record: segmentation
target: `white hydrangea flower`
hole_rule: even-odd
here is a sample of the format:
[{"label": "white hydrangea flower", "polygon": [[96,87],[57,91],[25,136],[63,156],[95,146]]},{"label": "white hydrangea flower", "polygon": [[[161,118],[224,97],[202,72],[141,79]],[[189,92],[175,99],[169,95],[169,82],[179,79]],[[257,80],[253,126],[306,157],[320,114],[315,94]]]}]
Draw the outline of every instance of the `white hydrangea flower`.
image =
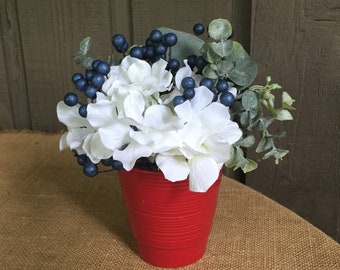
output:
[{"label": "white hydrangea flower", "polygon": [[187,123],[178,132],[184,144],[179,148],[180,154],[174,155],[159,154],[156,158],[157,164],[163,172],[165,176],[171,177],[172,181],[180,180],[184,178],[184,172],[189,173],[190,190],[198,192],[204,192],[213,184],[218,177],[222,166],[224,162],[228,161],[231,145],[241,138],[242,132],[236,123],[231,121],[227,107],[217,102],[211,102],[213,98],[213,93],[207,88],[203,86],[196,88],[196,95],[191,101],[187,101],[175,107],[176,114]]}]

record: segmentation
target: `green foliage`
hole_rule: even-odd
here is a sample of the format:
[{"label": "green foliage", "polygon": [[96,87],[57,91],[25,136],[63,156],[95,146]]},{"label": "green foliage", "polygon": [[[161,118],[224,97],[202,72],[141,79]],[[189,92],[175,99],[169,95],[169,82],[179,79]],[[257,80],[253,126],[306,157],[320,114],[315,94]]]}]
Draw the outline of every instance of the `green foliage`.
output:
[{"label": "green foliage", "polygon": [[[94,60],[94,58],[89,55],[89,51],[92,43],[92,41],[90,37],[86,37],[80,42],[80,46],[79,51],[77,51],[73,57],[73,59],[77,65],[78,65],[83,68],[88,70],[92,69],[91,65]],[[112,55],[108,57],[108,64],[111,65],[115,65],[119,64],[120,60],[114,57],[116,56]]]},{"label": "green foliage", "polygon": [[260,134],[260,138],[255,150],[258,153],[264,153],[263,160],[271,157],[275,158],[275,163],[278,164],[280,160],[290,152],[287,150],[277,148],[275,144],[276,140],[286,136],[286,132],[284,131],[278,134],[271,134],[268,129],[271,124],[276,120],[283,121],[294,119],[289,111],[295,109],[293,106],[294,101],[287,92],[282,92],[282,103],[280,108],[275,108],[275,96],[272,91],[281,89],[280,85],[271,82],[271,78],[267,76],[267,82],[265,86],[255,85],[243,90],[236,98],[236,102],[230,107],[231,116],[234,121],[238,123],[240,127],[243,131],[244,137],[232,146],[231,157],[225,166],[236,169],[241,168],[244,172],[248,172],[257,168],[257,165],[255,161],[245,158],[243,149],[251,147],[255,144],[255,139],[252,133],[259,132]]},{"label": "green foliage", "polygon": [[211,22],[208,27],[209,35],[214,41],[212,42],[206,42],[202,47],[200,51],[201,55],[205,58],[208,64],[203,70],[203,75],[213,79],[228,79],[238,86],[245,87],[249,86],[255,78],[257,74],[257,66],[244,49],[240,43],[231,40],[230,37],[232,33],[232,28],[230,22],[224,19],[216,19]]},{"label": "green foliage", "polygon": [[185,32],[180,31],[165,27],[161,27],[157,29],[162,32],[163,35],[167,33],[173,33],[177,35],[177,44],[171,48],[171,58],[175,58],[176,59],[181,63],[183,63],[183,60],[187,58],[189,56],[193,54],[196,55],[200,55],[199,50],[200,52],[200,48],[204,45],[204,41],[201,39],[192,34]]},{"label": "green foliage", "polygon": [[86,37],[88,38],[83,39],[80,44],[80,48],[78,52],[73,56],[73,59],[77,65],[78,65],[85,69],[91,69],[91,65],[94,59],[90,56],[89,57],[88,52],[90,48],[92,42],[90,37]]}]

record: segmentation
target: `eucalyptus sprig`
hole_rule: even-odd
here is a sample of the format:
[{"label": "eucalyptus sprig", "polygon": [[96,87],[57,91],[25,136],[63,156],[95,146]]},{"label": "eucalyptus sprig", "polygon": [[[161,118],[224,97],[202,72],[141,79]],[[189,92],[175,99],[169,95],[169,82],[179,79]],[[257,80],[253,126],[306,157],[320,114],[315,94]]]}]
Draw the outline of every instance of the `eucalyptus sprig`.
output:
[{"label": "eucalyptus sprig", "polygon": [[255,136],[251,133],[260,132],[260,138],[255,151],[258,153],[266,152],[263,156],[263,160],[271,157],[275,158],[275,163],[278,164],[280,160],[290,152],[287,150],[278,148],[275,144],[276,140],[286,136],[285,130],[278,134],[271,134],[269,131],[269,126],[276,120],[283,121],[292,120],[293,118],[289,110],[294,110],[293,104],[295,100],[293,100],[287,92],[283,91],[282,94],[282,103],[280,108],[275,108],[275,96],[272,91],[281,89],[281,86],[275,83],[271,83],[271,77],[267,77],[266,86],[254,85],[250,87],[237,96],[235,103],[230,107],[232,119],[238,123],[243,132],[243,138],[234,144],[231,153],[231,158],[226,164],[226,166],[236,169],[241,168],[245,173],[253,170],[257,168],[257,163],[253,160],[246,158],[243,149],[251,147],[255,144]]}]

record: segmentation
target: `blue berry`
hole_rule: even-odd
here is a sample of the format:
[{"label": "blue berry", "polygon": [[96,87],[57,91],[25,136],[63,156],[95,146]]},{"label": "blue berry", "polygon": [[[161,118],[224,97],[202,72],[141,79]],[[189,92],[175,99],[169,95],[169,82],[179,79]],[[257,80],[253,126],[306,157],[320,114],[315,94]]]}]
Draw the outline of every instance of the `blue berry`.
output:
[{"label": "blue berry", "polygon": [[176,106],[181,104],[185,102],[186,100],[187,99],[183,96],[175,96],[173,100],[173,105]]},{"label": "blue berry", "polygon": [[188,88],[183,91],[183,95],[185,98],[190,100],[191,99],[195,96],[195,90],[192,88]]},{"label": "blue berry", "polygon": [[198,23],[193,26],[193,31],[195,35],[200,35],[204,33],[205,29],[204,25],[200,23]]},{"label": "blue berry", "polygon": [[154,43],[157,43],[161,41],[163,36],[161,31],[160,31],[156,29],[152,31],[149,36],[150,40]]},{"label": "blue berry", "polygon": [[182,80],[181,85],[184,88],[182,89],[193,88],[195,87],[195,80],[191,77],[186,77]]},{"label": "blue berry", "polygon": [[87,85],[88,84],[86,79],[82,78],[80,79],[78,79],[75,84],[76,89],[78,89],[80,91],[84,91]]},{"label": "blue berry", "polygon": [[91,80],[92,76],[96,73],[95,72],[94,70],[86,70],[85,73],[85,77],[87,80]]},{"label": "blue berry", "polygon": [[119,170],[123,169],[123,163],[117,160],[113,160],[112,163],[112,168],[115,170]]},{"label": "blue berry", "polygon": [[168,63],[167,68],[168,70],[172,70],[175,71],[179,69],[180,65],[179,61],[176,59],[170,59]]},{"label": "blue berry", "polygon": [[91,63],[91,67],[95,70],[97,66],[101,61],[102,60],[97,59],[95,60]]},{"label": "blue berry", "polygon": [[98,88],[100,88],[103,84],[105,82],[105,78],[104,77],[102,74],[97,73],[93,75],[91,79],[91,83],[94,84],[92,85]]},{"label": "blue berry", "polygon": [[127,42],[123,45],[124,46],[120,48],[116,48],[117,51],[121,53],[123,53],[127,51],[128,49],[128,43]]},{"label": "blue berry", "polygon": [[234,95],[230,92],[226,91],[227,92],[222,93],[220,97],[220,101],[223,105],[227,106],[231,106],[233,103],[235,99]]},{"label": "blue berry", "polygon": [[214,81],[212,79],[204,77],[200,82],[199,86],[200,84],[200,86],[204,86],[211,90],[212,90],[212,89],[214,85]]},{"label": "blue berry", "polygon": [[224,92],[228,90],[229,86],[228,82],[224,80],[219,80],[217,83],[216,88],[219,93]]},{"label": "blue berry", "polygon": [[153,47],[147,47],[144,49],[143,58],[146,59],[152,59],[154,56],[154,51]]},{"label": "blue berry", "polygon": [[154,43],[150,37],[148,37],[145,42],[145,46],[150,47],[148,46],[153,46]]},{"label": "blue berry", "polygon": [[98,63],[95,69],[97,72],[103,75],[107,75],[110,71],[110,67],[108,63],[103,61],[100,61],[100,63]]},{"label": "blue berry", "polygon": [[162,41],[165,46],[170,47],[174,46],[177,42],[177,35],[173,33],[168,33],[164,35]]},{"label": "blue berry", "polygon": [[87,104],[83,104],[79,107],[78,111],[80,115],[81,116],[85,118],[87,117]]},{"label": "blue berry", "polygon": [[208,62],[202,57],[204,56],[199,56],[196,60],[195,64],[198,69],[199,74],[201,71],[202,73],[203,68],[207,65]]},{"label": "blue berry", "polygon": [[141,47],[133,47],[130,51],[130,56],[135,58],[142,59],[143,57],[143,48]]},{"label": "blue berry", "polygon": [[76,94],[72,93],[67,93],[64,97],[64,103],[69,106],[75,106],[78,102],[78,98]]},{"label": "blue berry", "polygon": [[134,131],[139,131],[139,129],[134,125],[130,125],[130,128]]},{"label": "blue berry", "polygon": [[83,166],[84,165],[88,163],[89,161],[89,159],[86,154],[82,154],[77,156],[77,160],[78,164]]},{"label": "blue berry", "polygon": [[78,81],[79,79],[83,79],[84,78],[82,74],[80,73],[74,73],[72,76],[72,81],[75,85],[76,81]]},{"label": "blue berry", "polygon": [[194,68],[196,64],[197,56],[195,55],[191,55],[186,59],[188,60],[188,64],[191,68],[192,69]]},{"label": "blue berry", "polygon": [[112,43],[114,47],[118,50],[121,50],[127,42],[124,36],[125,35],[119,34],[115,34],[112,39]]},{"label": "blue berry", "polygon": [[93,87],[95,86],[89,85],[88,85],[85,90],[85,94],[88,98],[93,99],[95,99],[96,98],[97,88]]},{"label": "blue berry", "polygon": [[105,166],[112,166],[113,162],[113,158],[111,156],[110,158],[104,159],[101,160],[101,163]]},{"label": "blue berry", "polygon": [[212,101],[212,102],[216,102],[218,99],[218,93],[216,91],[212,91],[214,95]]},{"label": "blue berry", "polygon": [[83,169],[83,173],[87,176],[92,177],[98,174],[98,166],[95,164],[91,162],[88,162],[88,163],[84,165]]},{"label": "blue berry", "polygon": [[167,49],[163,44],[157,44],[154,48],[154,53],[157,55],[162,55],[166,53]]}]

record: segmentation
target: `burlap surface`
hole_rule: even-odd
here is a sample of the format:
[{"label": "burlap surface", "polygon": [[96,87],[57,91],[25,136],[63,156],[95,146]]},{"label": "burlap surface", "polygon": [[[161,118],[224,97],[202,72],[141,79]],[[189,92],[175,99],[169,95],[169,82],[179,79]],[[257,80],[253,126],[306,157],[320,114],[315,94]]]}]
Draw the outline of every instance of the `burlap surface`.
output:
[{"label": "burlap surface", "polygon": [[[134,240],[131,234],[122,200],[116,173],[104,173],[93,179],[83,176],[80,168],[69,151],[59,153],[58,142],[60,135],[53,135],[24,132],[0,134],[0,269],[145,269],[158,269],[142,261],[138,256]],[[340,269],[340,245],[313,226],[287,209],[247,187],[228,178],[223,178],[214,226],[205,255],[198,262],[182,269]]]}]

